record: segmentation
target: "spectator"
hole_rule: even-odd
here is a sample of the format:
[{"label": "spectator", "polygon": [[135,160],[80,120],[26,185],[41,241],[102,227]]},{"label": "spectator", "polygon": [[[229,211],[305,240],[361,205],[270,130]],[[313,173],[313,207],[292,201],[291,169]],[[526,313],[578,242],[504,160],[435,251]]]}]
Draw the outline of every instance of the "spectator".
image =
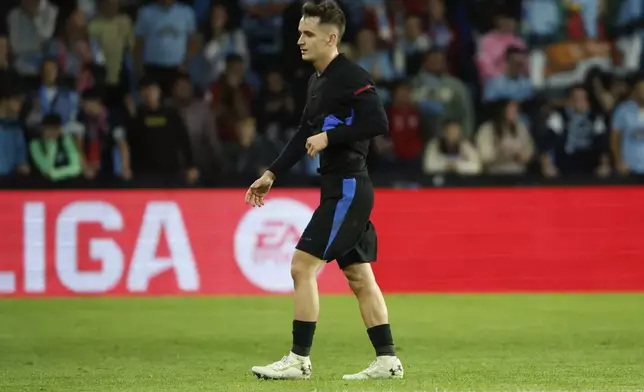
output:
[{"label": "spectator", "polygon": [[255,119],[247,117],[240,119],[236,122],[237,141],[227,142],[225,148],[230,166],[231,172],[238,174],[253,176],[260,175],[265,171],[277,155],[278,151],[271,148],[269,144],[264,139],[257,135]]},{"label": "spectator", "polygon": [[31,158],[39,172],[43,176],[47,179],[54,181],[58,181],[75,178],[82,174],[81,158],[72,136],[62,134],[62,120],[60,116],[56,114],[46,114],[42,121],[42,131],[41,136],[32,140],[29,146]]},{"label": "spectator", "polygon": [[483,100],[487,102],[499,100],[511,100],[523,102],[532,98],[534,94],[532,84],[526,72],[526,58],[524,50],[516,47],[509,47],[506,53],[507,65],[507,72],[491,78],[485,83]]},{"label": "spectator", "polygon": [[475,175],[480,173],[482,168],[478,152],[474,147],[464,136],[459,122],[455,121],[447,121],[443,128],[443,135],[431,141],[426,148],[423,159],[424,172],[427,174],[446,174]]},{"label": "spectator", "polygon": [[544,143],[544,151],[541,158],[542,171],[545,176],[551,178],[559,175],[582,174],[589,174],[595,172],[597,176],[606,177],[611,172],[605,119],[602,115],[591,110],[587,91],[581,86],[574,86],[569,92],[569,100],[566,106],[556,110],[548,117],[547,124],[548,131]]},{"label": "spectator", "polygon": [[421,120],[426,124],[422,127],[429,130],[430,135],[434,135],[446,118],[459,119],[462,131],[467,138],[473,134],[474,120],[473,104],[469,93],[463,82],[447,74],[445,55],[443,51],[432,49],[425,56],[423,67],[419,73],[412,82],[413,89],[412,93],[414,100],[419,106],[419,111],[421,115]]},{"label": "spectator", "polygon": [[234,140],[236,133],[236,122],[238,118],[247,117],[251,114],[253,100],[252,91],[250,85],[244,81],[244,65],[243,58],[237,54],[228,56],[225,71],[220,77],[211,87],[212,103],[215,115],[217,119],[217,126],[221,140],[227,141]]},{"label": "spectator", "polygon": [[198,170],[206,177],[210,177],[216,172],[224,171],[226,163],[224,159],[221,143],[217,131],[215,120],[208,103],[201,99],[195,98],[194,90],[188,76],[182,75],[176,81],[173,93],[173,106],[178,109],[186,126],[191,143],[193,159]]},{"label": "spectator", "polygon": [[120,104],[128,86],[128,79],[125,74],[124,64],[134,46],[134,33],[132,21],[128,15],[120,12],[119,0],[100,0],[97,17],[90,22],[88,28],[89,34],[98,44],[103,51],[105,59],[105,101],[108,106],[112,107]]},{"label": "spectator", "polygon": [[395,87],[393,95],[393,102],[387,111],[389,122],[389,137],[388,144],[377,140],[375,144],[379,147],[380,152],[387,151],[392,152],[395,158],[397,167],[415,170],[420,170],[420,157],[424,144],[420,124],[420,116],[412,101],[411,92],[411,86],[407,83],[402,83]]},{"label": "spectator", "polygon": [[636,82],[633,94],[632,99],[623,103],[616,108],[613,117],[611,143],[617,171],[623,175],[627,175],[631,173],[640,175],[644,173],[644,114],[644,79],[640,75],[640,79]]},{"label": "spectator", "polygon": [[15,174],[28,175],[30,170],[28,163],[27,149],[24,131],[19,120],[23,97],[19,89],[4,86],[4,92],[0,106],[0,177],[9,176]]},{"label": "spectator", "polygon": [[561,34],[563,28],[562,24],[564,16],[564,4],[558,4],[556,0],[522,0],[522,10],[524,27],[530,46],[538,48],[554,42]]},{"label": "spectator", "polygon": [[390,82],[397,76],[390,58],[387,52],[377,49],[377,38],[375,33],[369,29],[363,29],[357,34],[356,45],[356,61],[361,67],[370,72],[376,83]]},{"label": "spectator", "polygon": [[64,127],[76,120],[78,101],[78,94],[74,91],[65,87],[60,83],[59,68],[58,63],[55,59],[47,58],[42,62],[41,81],[41,86],[35,93],[30,107],[28,111],[27,124],[29,128],[39,125],[44,117],[49,114],[55,114],[59,116]]},{"label": "spectator", "polygon": [[476,60],[482,82],[485,84],[487,80],[493,78],[506,72],[506,54],[509,48],[513,47],[525,50],[526,46],[522,39],[518,37],[515,33],[517,23],[513,16],[504,12],[502,12],[496,15],[495,22],[496,28],[483,36],[479,42]]},{"label": "spectator", "polygon": [[9,50],[9,43],[7,38],[3,36],[0,36],[0,86],[8,86],[8,85],[16,82],[19,78],[17,73],[11,62]]},{"label": "spectator", "polygon": [[54,32],[58,15],[58,8],[47,0],[20,0],[20,6],[12,9],[8,16],[8,22],[11,51],[13,53],[15,62],[14,65],[18,73],[23,76],[36,76],[39,72],[39,66],[43,58],[43,52],[45,44],[53,37]]},{"label": "spectator", "polygon": [[133,176],[149,176],[153,178],[162,178],[175,179],[185,173],[185,180],[190,184],[194,184],[198,178],[198,170],[194,167],[189,135],[185,125],[179,113],[174,108],[164,107],[161,103],[161,90],[159,84],[152,79],[144,78],[141,82],[141,90],[142,104],[138,109],[135,117],[131,119],[127,128],[128,143],[130,147]]},{"label": "spectator", "polygon": [[346,1],[341,3],[345,6],[349,30],[354,27],[358,31],[363,28],[369,29],[375,32],[378,39],[383,41],[388,47],[395,38],[394,30],[399,27],[398,25],[404,14],[403,7],[399,4],[391,4],[397,1],[375,0],[361,0],[356,2]]},{"label": "spectator", "polygon": [[76,9],[65,22],[64,29],[64,36],[50,43],[47,55],[53,58],[57,58],[61,73],[60,75],[76,81],[76,88],[79,93],[98,84],[103,84],[104,76],[99,68],[104,64],[104,55],[96,40],[90,39],[84,14],[80,9]]},{"label": "spectator", "polygon": [[501,101],[494,119],[483,124],[478,131],[476,138],[476,145],[479,152],[485,173],[494,174],[507,174],[516,175],[525,173],[529,162],[533,159],[535,149],[534,142],[527,128],[519,119],[519,110],[517,101]]},{"label": "spectator", "polygon": [[135,27],[136,40],[134,53],[135,64],[138,75],[145,75],[158,81],[164,93],[170,95],[177,73],[188,71],[191,62],[198,49],[198,39],[196,33],[196,17],[193,9],[188,5],[172,0],[156,0],[155,3],[143,6],[139,11]]},{"label": "spectator", "polygon": [[281,35],[282,27],[284,21],[283,14],[286,9],[293,0],[240,0],[241,6],[245,14],[242,24],[243,30],[247,36],[250,50],[253,54],[252,61],[253,59],[252,68],[259,73],[262,74],[266,64],[271,64],[278,60],[283,48]]},{"label": "spectator", "polygon": [[429,14],[427,31],[433,47],[439,48],[443,50],[446,50],[452,42],[454,37],[445,16],[445,0],[428,0],[428,16]]},{"label": "spectator", "polygon": [[396,41],[396,48],[394,56],[396,72],[399,76],[415,74],[418,72],[422,64],[424,54],[431,48],[432,43],[430,38],[427,34],[423,32],[422,20],[419,15],[411,14],[406,16],[404,24],[404,33],[402,37]]},{"label": "spectator", "polygon": [[258,101],[259,105],[257,112],[260,118],[259,129],[269,140],[287,142],[289,138],[286,131],[291,128],[296,128],[299,119],[295,111],[295,101],[283,78],[282,74],[278,71],[269,71],[266,77],[265,89],[261,97]]},{"label": "spectator", "polygon": [[205,41],[206,43],[203,52],[203,56],[206,61],[206,69],[203,76],[199,77],[200,84],[209,85],[214,81],[218,79],[225,70],[226,66],[226,60],[229,55],[234,54],[241,56],[245,65],[250,64],[250,57],[245,34],[243,30],[239,28],[232,30],[226,7],[222,4],[217,3],[212,6],[210,18],[210,23],[206,26]]},{"label": "spectator", "polygon": [[600,69],[593,69],[587,75],[585,82],[585,87],[590,94],[589,96],[592,109],[601,113],[606,116],[610,115],[615,107],[617,105],[625,100],[630,92],[630,88],[625,79],[617,75],[609,74],[604,74]]},{"label": "spectator", "polygon": [[113,177],[117,170],[122,178],[128,180],[132,177],[129,154],[124,127],[119,124],[113,124],[107,109],[103,104],[99,90],[92,89],[84,92],[82,98],[81,110],[78,117],[78,121],[82,125],[77,136],[77,146],[80,153],[83,165],[83,171],[86,178],[92,179],[97,176],[105,178]]}]

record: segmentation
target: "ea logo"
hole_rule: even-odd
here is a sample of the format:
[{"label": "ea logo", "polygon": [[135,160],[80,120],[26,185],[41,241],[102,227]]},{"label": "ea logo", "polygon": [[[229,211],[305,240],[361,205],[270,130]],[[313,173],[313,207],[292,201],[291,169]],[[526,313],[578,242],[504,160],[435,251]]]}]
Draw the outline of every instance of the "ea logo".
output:
[{"label": "ea logo", "polygon": [[292,256],[301,234],[311,218],[313,211],[308,205],[292,199],[283,198],[268,200],[263,207],[249,210],[240,222],[235,233],[234,246],[235,258],[242,272],[249,281],[261,289],[272,292],[286,293],[293,290],[293,285],[290,270]]}]

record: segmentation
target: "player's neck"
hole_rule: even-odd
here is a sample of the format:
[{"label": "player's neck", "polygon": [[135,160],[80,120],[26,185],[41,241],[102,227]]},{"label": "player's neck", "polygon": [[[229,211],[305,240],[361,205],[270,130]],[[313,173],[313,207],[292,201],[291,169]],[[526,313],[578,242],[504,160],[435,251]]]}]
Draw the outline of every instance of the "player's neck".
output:
[{"label": "player's neck", "polygon": [[314,62],[313,65],[318,75],[321,75],[328,66],[339,54],[338,50],[336,49],[328,55],[321,59]]}]

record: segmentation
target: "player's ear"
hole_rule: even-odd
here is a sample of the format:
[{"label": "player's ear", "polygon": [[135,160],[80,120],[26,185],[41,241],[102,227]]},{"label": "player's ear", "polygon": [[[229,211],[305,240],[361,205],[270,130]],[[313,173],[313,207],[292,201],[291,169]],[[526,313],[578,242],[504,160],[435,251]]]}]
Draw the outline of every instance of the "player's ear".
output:
[{"label": "player's ear", "polygon": [[333,33],[332,32],[329,36],[328,44],[329,46],[333,46],[337,45],[337,34]]}]

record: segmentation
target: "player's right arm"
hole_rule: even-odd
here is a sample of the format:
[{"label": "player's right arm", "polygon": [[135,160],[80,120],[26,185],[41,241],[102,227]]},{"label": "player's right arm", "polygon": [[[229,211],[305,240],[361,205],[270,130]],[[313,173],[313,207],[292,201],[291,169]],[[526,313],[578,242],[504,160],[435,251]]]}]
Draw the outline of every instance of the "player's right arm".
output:
[{"label": "player's right arm", "polygon": [[245,199],[246,203],[255,207],[260,207],[264,205],[264,196],[268,193],[271,188],[273,183],[277,176],[289,170],[303,157],[306,152],[305,146],[307,138],[310,132],[307,124],[305,118],[306,109],[305,108],[300,125],[296,133],[287,144],[278,157],[264,173],[261,177],[254,182],[249,188],[246,194]]},{"label": "player's right arm", "polygon": [[[296,132],[286,145],[277,158],[269,167],[264,175],[269,175],[273,180],[278,176],[290,170],[297,162],[301,160],[307,151],[305,146],[307,139],[311,134],[307,113],[307,107],[305,107],[302,114],[298,128]],[[314,75],[311,75],[308,82],[307,95],[310,89],[311,84],[314,79]]]},{"label": "player's right arm", "polygon": [[305,146],[307,139],[310,135],[310,128],[306,119],[306,108],[305,108],[298,128],[296,132],[286,145],[277,158],[269,167],[267,171],[271,173],[273,177],[273,179],[282,174],[289,171],[296,163],[302,159],[306,152]]},{"label": "player's right arm", "polygon": [[[307,110],[305,106],[297,131],[287,144],[273,163],[269,167],[260,178],[255,181],[249,188],[246,194],[245,199],[246,203],[256,207],[260,207],[264,205],[264,196],[269,192],[276,177],[288,171],[303,157],[306,152],[306,143],[307,139],[310,135],[310,128],[308,123]],[[309,85],[313,77],[309,81]]]}]

